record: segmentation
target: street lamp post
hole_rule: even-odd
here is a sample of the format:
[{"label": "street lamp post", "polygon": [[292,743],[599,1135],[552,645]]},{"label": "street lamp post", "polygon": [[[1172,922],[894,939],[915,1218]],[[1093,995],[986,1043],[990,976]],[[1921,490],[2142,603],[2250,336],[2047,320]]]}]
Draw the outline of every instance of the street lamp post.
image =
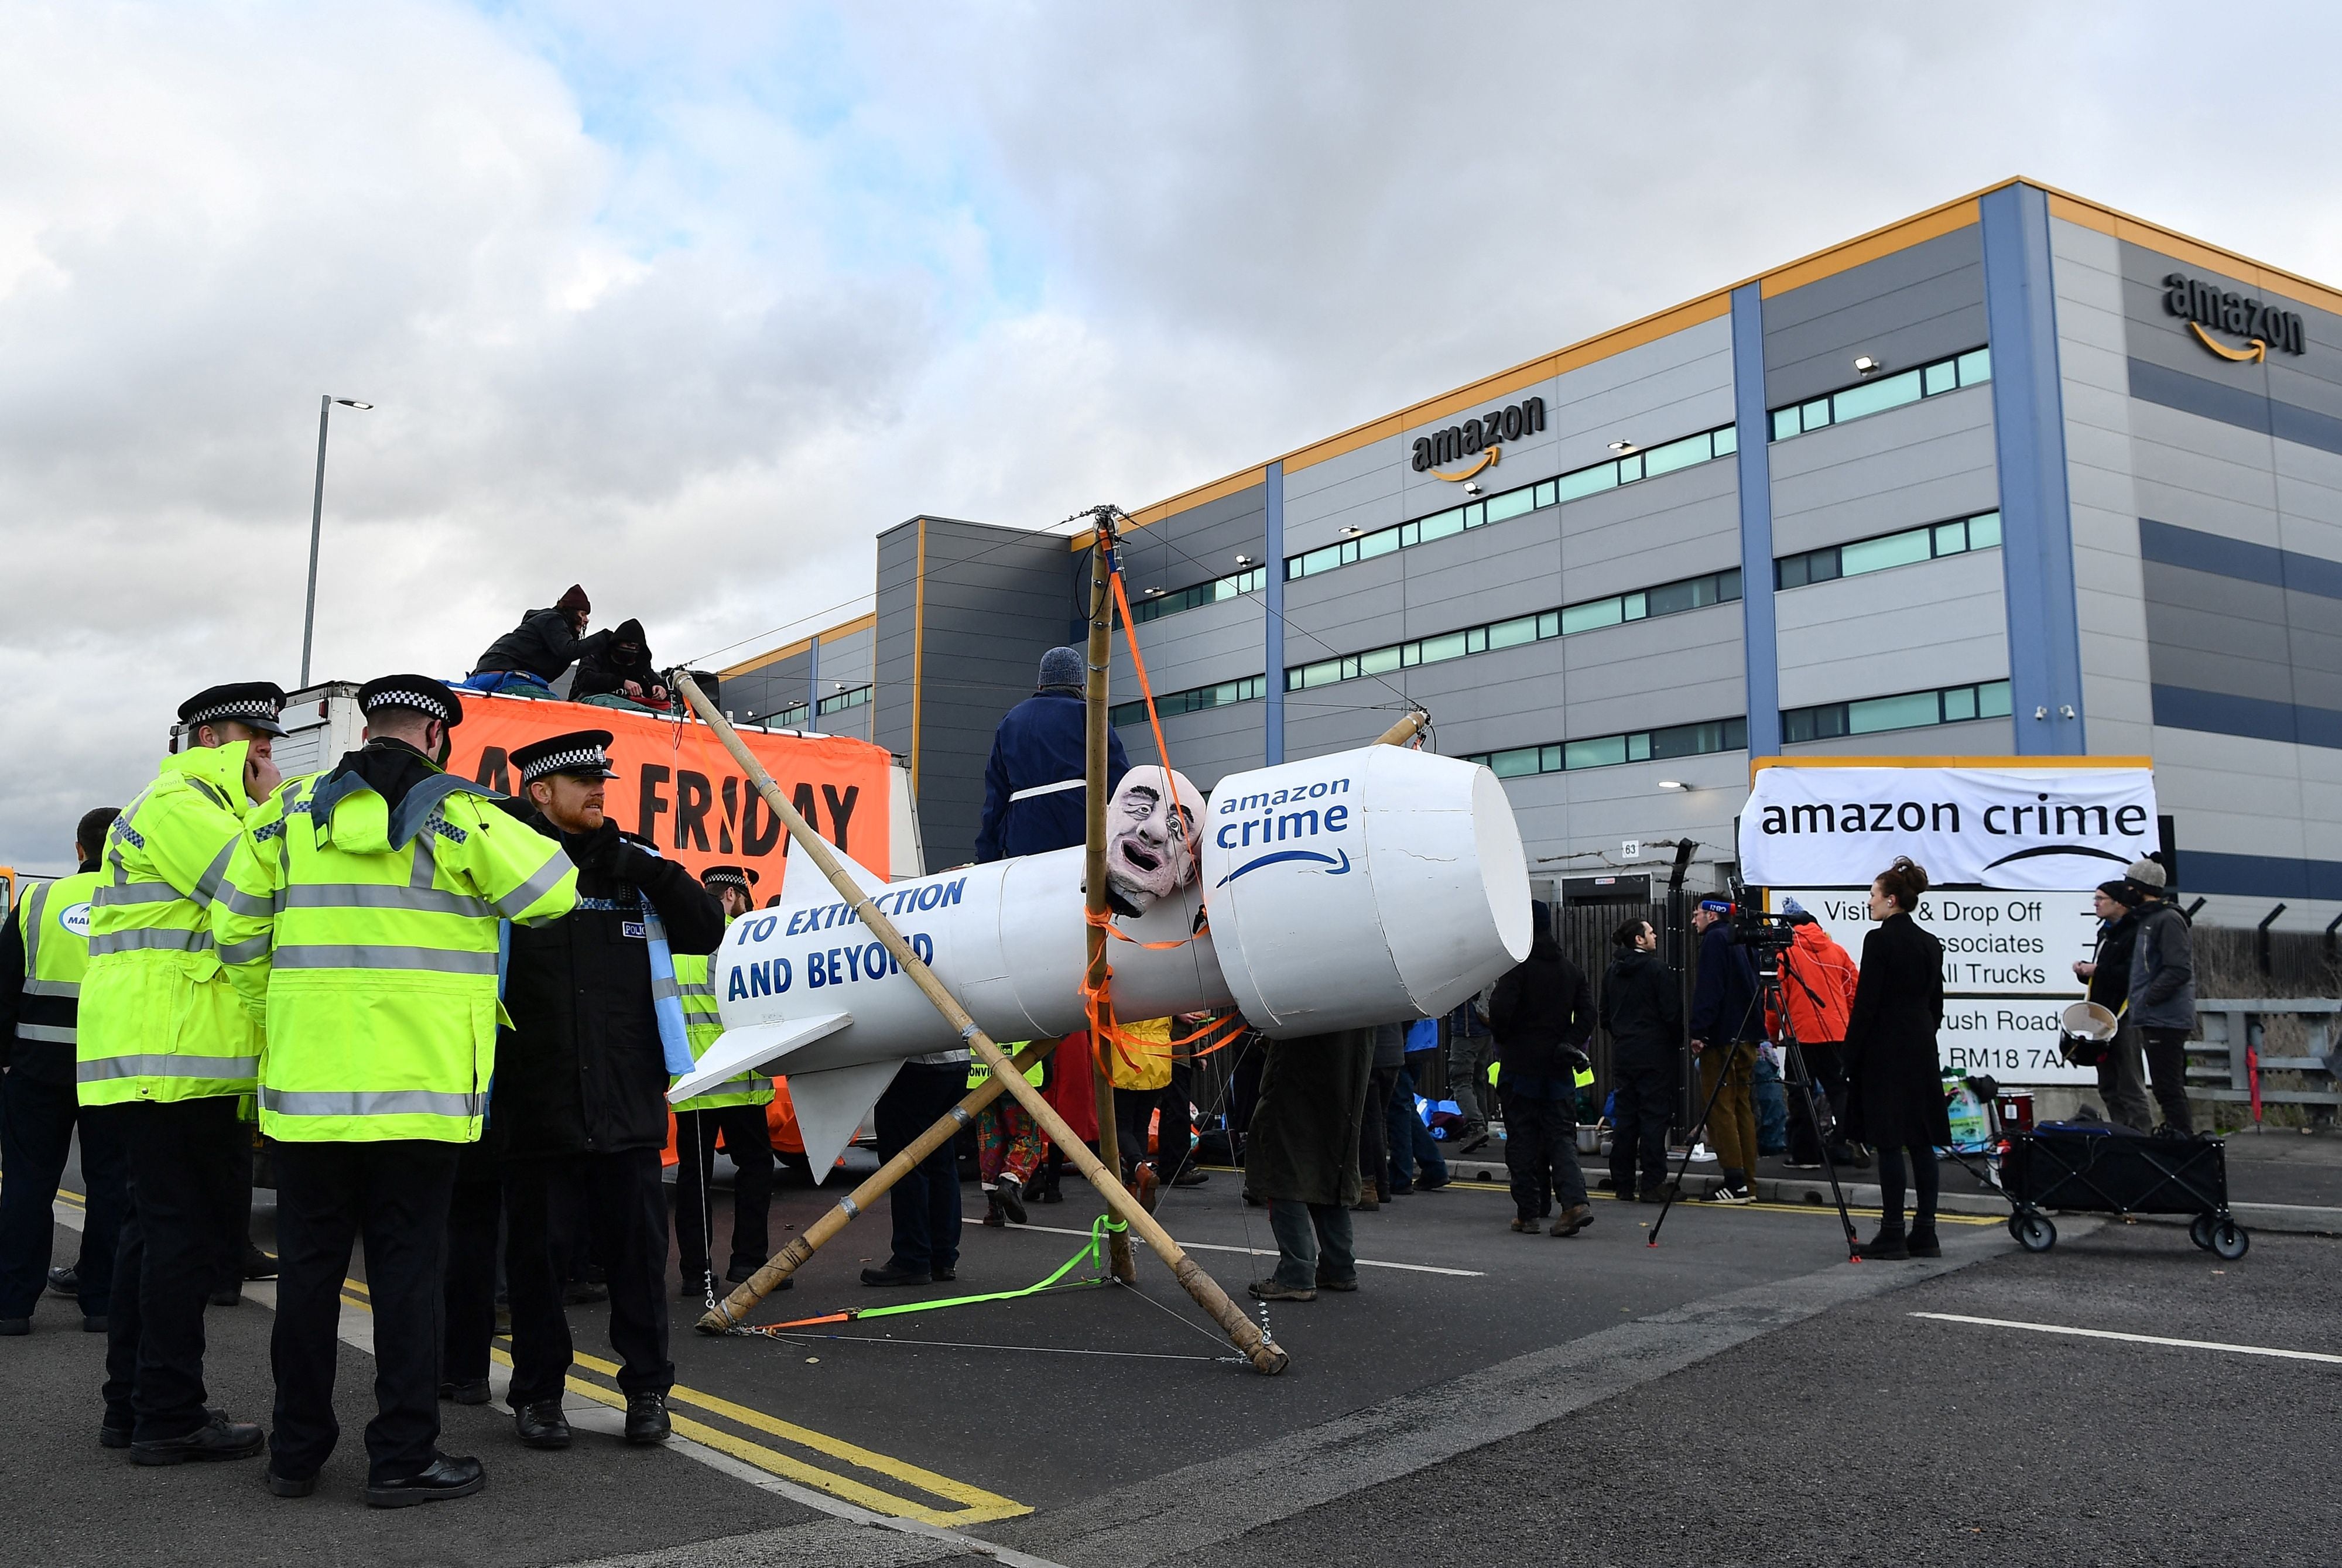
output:
[{"label": "street lamp post", "polygon": [[321,398],[316,463],[300,674],[300,685],[305,689],[310,681],[315,599],[321,534],[323,490],[330,408],[336,403],[360,411],[374,407],[370,403],[323,394]]}]

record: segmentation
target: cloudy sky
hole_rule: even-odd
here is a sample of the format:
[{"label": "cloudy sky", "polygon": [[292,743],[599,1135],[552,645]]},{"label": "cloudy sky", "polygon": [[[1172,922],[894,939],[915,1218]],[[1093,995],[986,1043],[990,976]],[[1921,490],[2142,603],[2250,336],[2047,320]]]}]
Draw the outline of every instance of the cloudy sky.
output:
[{"label": "cloudy sky", "polygon": [[216,679],[296,676],[318,395],[373,401],[333,425],[316,673],[352,679],[406,667],[455,675],[524,610],[584,580],[603,622],[640,614],[662,659],[750,653],[867,608],[875,534],[918,511],[1041,526],[1099,499],[1133,506],[2011,174],[2026,173],[2320,278],[2342,279],[2335,98],[2317,74],[2342,39],[2335,8],[2202,7],[1323,4],[983,5],[133,4],[0,4],[0,862],[55,870],[77,813],[145,782],[179,699]]}]

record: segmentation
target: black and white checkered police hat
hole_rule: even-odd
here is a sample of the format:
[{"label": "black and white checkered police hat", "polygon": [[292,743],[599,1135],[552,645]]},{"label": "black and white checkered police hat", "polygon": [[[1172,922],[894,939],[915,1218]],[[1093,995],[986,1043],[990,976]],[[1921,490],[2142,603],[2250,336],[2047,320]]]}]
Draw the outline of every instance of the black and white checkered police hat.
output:
[{"label": "black and white checkered police hat", "polygon": [[608,762],[607,749],[614,737],[610,731],[582,731],[555,735],[513,751],[509,761],[519,770],[520,784],[525,784],[554,774],[567,774],[589,777],[612,778],[618,776]]},{"label": "black and white checkered police hat", "polygon": [[383,708],[399,708],[415,711],[452,727],[461,723],[464,715],[460,700],[446,684],[431,677],[416,674],[396,674],[380,677],[363,685],[357,694],[361,709],[369,715]]},{"label": "black and white checkered police hat", "polygon": [[177,714],[183,726],[191,733],[197,725],[229,721],[239,723],[267,735],[281,736],[286,733],[278,721],[286,696],[282,688],[271,682],[249,682],[215,685],[195,694],[181,704]]}]

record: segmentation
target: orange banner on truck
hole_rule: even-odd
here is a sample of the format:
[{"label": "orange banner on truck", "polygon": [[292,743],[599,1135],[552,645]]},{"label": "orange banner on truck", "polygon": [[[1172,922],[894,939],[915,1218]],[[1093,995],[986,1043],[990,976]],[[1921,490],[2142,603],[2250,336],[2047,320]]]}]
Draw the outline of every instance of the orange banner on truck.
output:
[{"label": "orange banner on truck", "polygon": [[[759,904],[779,894],[789,836],[709,728],[702,724],[591,705],[463,693],[465,721],[454,729],[449,771],[505,794],[520,793],[511,754],[548,736],[580,730],[608,730],[616,777],[608,782],[605,812],[624,830],[637,834],[696,873],[719,863],[746,865],[761,874],[756,891]],[[740,736],[802,815],[832,844],[883,877],[889,867],[889,753],[859,740],[742,730]]]}]

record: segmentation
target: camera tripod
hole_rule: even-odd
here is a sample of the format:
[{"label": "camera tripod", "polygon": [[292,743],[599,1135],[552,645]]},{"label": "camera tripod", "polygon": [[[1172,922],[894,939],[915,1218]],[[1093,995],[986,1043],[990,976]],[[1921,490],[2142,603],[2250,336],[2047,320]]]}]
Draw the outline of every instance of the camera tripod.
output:
[{"label": "camera tripod", "polygon": [[[1760,944],[1755,959],[1759,981],[1758,992],[1749,1007],[1766,1009],[1780,1020],[1783,1055],[1790,1081],[1802,1094],[1821,1150],[1822,1159],[1851,1261],[1859,1261],[1859,1241],[1830,1152],[1831,1134],[1836,1131],[1836,1107],[1831,1108],[1830,1120],[1824,1122],[1815,1084],[1781,992],[1781,948]],[[1692,1151],[1688,1138],[1685,1152],[1646,1244],[1654,1246],[1686,1174]],[[1694,1133],[1706,1126],[1732,1068],[1728,1060],[1717,1074]],[[1721,1048],[1727,1052],[1737,1049],[1739,1040],[1727,1040]],[[1747,1151],[1753,1165],[1756,1150]]]}]

